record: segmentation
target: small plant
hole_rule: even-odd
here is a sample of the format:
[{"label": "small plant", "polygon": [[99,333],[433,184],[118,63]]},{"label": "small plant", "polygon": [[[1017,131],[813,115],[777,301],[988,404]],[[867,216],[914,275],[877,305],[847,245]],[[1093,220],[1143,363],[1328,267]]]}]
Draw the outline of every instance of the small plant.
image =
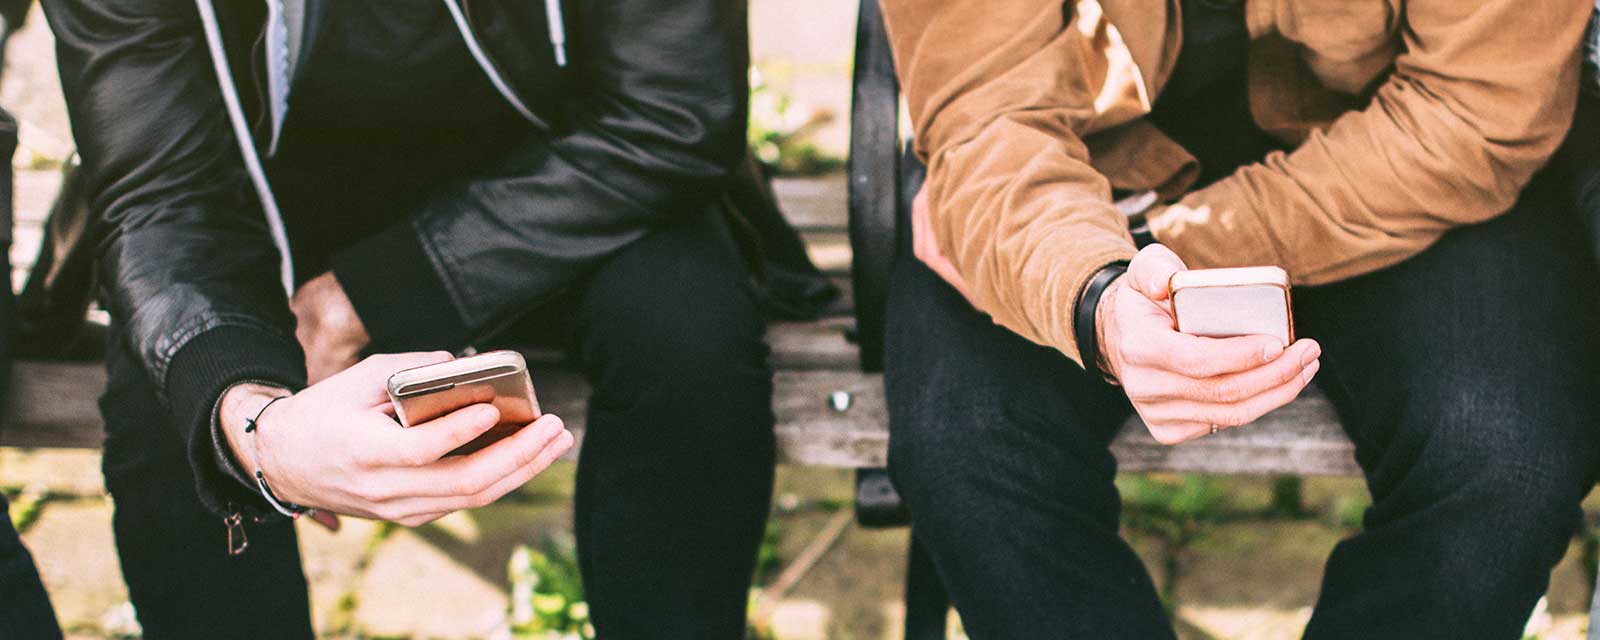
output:
[{"label": "small plant", "polygon": [[39,517],[45,505],[53,497],[48,490],[40,488],[29,488],[16,495],[10,505],[9,516],[13,524],[14,529],[19,532],[26,532]]},{"label": "small plant", "polygon": [[1332,516],[1335,523],[1339,526],[1352,529],[1361,527],[1366,511],[1371,505],[1370,498],[1363,494],[1348,494],[1339,496],[1332,505]]},{"label": "small plant", "polygon": [[592,640],[596,632],[590,621],[588,606],[584,599],[574,543],[569,535],[551,537],[539,550],[523,544],[515,548],[510,559],[508,569],[512,587],[510,626],[514,638],[547,640]]},{"label": "small plant", "polygon": [[776,519],[770,518],[758,550],[757,560],[754,575],[754,583],[760,585],[766,584],[769,577],[781,566],[782,562],[779,546],[783,533],[783,525]]},{"label": "small plant", "polygon": [[752,67],[750,74],[750,109],[748,139],[757,159],[774,173],[788,175],[816,175],[836,170],[843,165],[842,159],[825,153],[810,140],[811,136],[834,119],[834,113],[825,109],[814,109],[804,112],[797,108],[789,96],[768,85],[760,71]]}]

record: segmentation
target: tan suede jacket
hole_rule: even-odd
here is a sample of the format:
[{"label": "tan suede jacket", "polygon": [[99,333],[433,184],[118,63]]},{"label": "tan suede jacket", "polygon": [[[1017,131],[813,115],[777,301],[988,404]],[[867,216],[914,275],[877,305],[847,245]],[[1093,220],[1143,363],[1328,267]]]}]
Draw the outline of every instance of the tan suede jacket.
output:
[{"label": "tan suede jacket", "polygon": [[1124,219],[1111,202],[1112,190],[1156,190],[1164,204],[1150,212],[1152,233],[1194,268],[1280,264],[1297,284],[1324,284],[1386,267],[1422,251],[1452,227],[1480,222],[1503,213],[1560,142],[1571,122],[1576,99],[1579,46],[1591,0],[1245,0],[1251,43],[1248,86],[1252,115],[1262,128],[1293,146],[1204,189],[1189,191],[1197,169],[1194,158],[1144,119],[1176,63],[1182,30],[1177,0],[882,0],[893,51],[915,131],[917,152],[929,166],[930,216],[939,245],[968,283],[978,308],[1018,334],[1079,360],[1072,331],[1076,296],[1095,271],[1135,253]]}]

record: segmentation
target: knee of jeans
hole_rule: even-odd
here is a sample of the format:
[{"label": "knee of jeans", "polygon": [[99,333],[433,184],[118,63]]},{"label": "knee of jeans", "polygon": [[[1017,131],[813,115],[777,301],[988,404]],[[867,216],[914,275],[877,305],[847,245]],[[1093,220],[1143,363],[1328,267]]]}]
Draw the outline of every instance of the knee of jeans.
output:
[{"label": "knee of jeans", "polygon": [[630,340],[626,347],[612,347],[604,365],[590,369],[594,390],[591,405],[608,422],[607,428],[659,434],[661,438],[646,438],[679,447],[704,447],[727,441],[759,444],[772,438],[773,373],[767,361],[767,348],[758,335],[701,330],[672,340],[648,341]]},{"label": "knee of jeans", "polygon": [[888,445],[888,467],[896,489],[919,509],[932,510],[940,503],[961,502],[961,496],[979,496],[995,486],[1000,471],[989,463],[1007,457],[1009,439],[997,436],[1007,428],[1003,411],[973,397],[959,393],[922,395],[909,403],[905,397],[890,405],[890,435]]},{"label": "knee of jeans", "polygon": [[1480,523],[1494,535],[1526,534],[1567,537],[1578,523],[1579,505],[1593,483],[1597,461],[1597,431],[1575,402],[1568,405],[1508,387],[1474,393],[1434,394],[1440,400],[1415,412],[1431,419],[1413,421],[1429,431],[1421,437],[1416,469],[1425,471],[1421,481],[1436,485],[1434,491],[1440,496],[1456,495],[1481,509]]}]

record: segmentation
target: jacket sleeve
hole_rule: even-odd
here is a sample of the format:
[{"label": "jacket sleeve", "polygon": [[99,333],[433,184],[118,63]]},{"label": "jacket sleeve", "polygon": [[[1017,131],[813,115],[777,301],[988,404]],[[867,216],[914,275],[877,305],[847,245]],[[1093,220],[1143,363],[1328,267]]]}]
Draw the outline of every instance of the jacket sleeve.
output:
[{"label": "jacket sleeve", "polygon": [[1570,124],[1576,100],[1579,45],[1590,3],[1584,0],[1458,2],[1454,0],[1414,0],[1403,4],[1403,51],[1366,108],[1339,116],[1326,131],[1313,132],[1294,152],[1274,154],[1151,215],[1152,233],[1194,267],[1276,264],[1285,267],[1296,284],[1320,284],[1352,277],[1397,263],[1427,248],[1450,228],[1487,220],[1509,210],[1531,177],[1557,148]]},{"label": "jacket sleeve", "polygon": [[[726,179],[744,156],[748,58],[744,4],[733,0],[612,0],[581,4],[568,74],[576,82],[576,121],[570,131],[555,137],[535,134],[494,173],[445,188],[404,223],[355,246],[335,258],[334,271],[379,349],[408,348],[425,344],[459,346],[502,325],[571,284],[600,261],[659,226],[688,215],[701,214],[726,190]],[[397,269],[405,284],[395,287]]]},{"label": "jacket sleeve", "polygon": [[[930,217],[939,245],[969,285],[977,307],[992,316],[994,321],[1032,341],[1055,348],[1081,363],[1073,335],[1073,315],[1082,286],[1102,267],[1135,254],[1124,219],[1112,204],[1108,181],[1091,167],[1082,136],[1094,126],[1095,100],[1138,85],[1132,64],[1091,65],[1092,53],[1117,35],[1102,16],[1081,14],[1050,0],[884,0],[882,4],[897,68],[915,129],[917,153],[927,161]],[[982,16],[983,28],[972,29],[972,16]]]},{"label": "jacket sleeve", "polygon": [[278,274],[278,256],[253,195],[225,114],[194,4],[180,0],[45,0],[46,15],[57,38],[60,73],[90,195],[90,205],[104,231],[100,259],[105,298],[126,347],[132,351],[173,412],[186,443],[202,501],[221,514],[246,505],[255,513],[265,508],[256,493],[224,475],[211,428],[211,417],[221,392],[236,381],[255,380],[293,387],[304,384],[304,364]]}]

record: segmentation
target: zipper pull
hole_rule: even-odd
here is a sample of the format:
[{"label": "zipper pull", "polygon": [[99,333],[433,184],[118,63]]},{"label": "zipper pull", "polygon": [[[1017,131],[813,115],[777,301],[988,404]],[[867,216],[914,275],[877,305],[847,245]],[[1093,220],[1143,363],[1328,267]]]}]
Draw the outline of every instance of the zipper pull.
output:
[{"label": "zipper pull", "polygon": [[241,514],[236,512],[222,519],[227,529],[227,550],[229,556],[240,556],[247,548],[249,543],[245,531]]},{"label": "zipper pull", "polygon": [[558,68],[565,68],[567,64],[565,27],[560,0],[545,0],[545,5],[548,29],[548,35],[553,51],[555,61]]}]

